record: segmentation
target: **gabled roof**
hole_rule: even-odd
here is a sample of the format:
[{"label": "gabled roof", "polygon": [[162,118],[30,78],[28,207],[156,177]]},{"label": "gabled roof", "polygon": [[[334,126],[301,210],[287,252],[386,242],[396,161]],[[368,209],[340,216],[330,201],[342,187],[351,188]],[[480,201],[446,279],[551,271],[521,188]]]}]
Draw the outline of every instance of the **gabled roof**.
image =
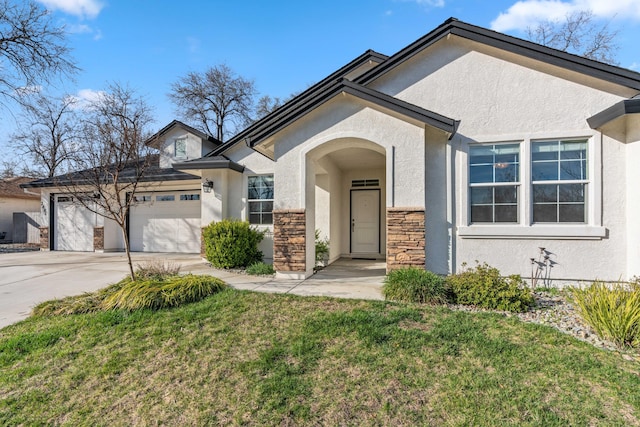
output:
[{"label": "gabled roof", "polygon": [[387,61],[355,79],[357,83],[366,85],[385,74],[423,50],[450,34],[520,55],[564,68],[640,91],[640,73],[555,49],[515,37],[466,23],[454,18],[450,18],[435,29],[390,57]]},{"label": "gabled roof", "polygon": [[[460,21],[454,18],[449,18],[440,26],[390,57],[369,51],[364,54],[238,134],[222,145],[214,150],[207,156],[216,156],[240,142],[245,141],[253,148],[267,137],[277,132],[334,96],[338,93],[345,92],[409,116],[421,115],[426,123],[453,134],[458,126],[456,121],[376,91],[371,92],[367,85],[391,71],[420,52],[447,36],[452,35],[556,66],[636,90],[640,91],[640,73],[582,57]],[[377,60],[379,64],[349,82],[343,79],[348,73],[369,60]]]},{"label": "gabled roof", "polygon": [[221,145],[223,143],[215,138],[197,129],[182,122],[177,120],[173,120],[173,121],[146,140],[146,144],[151,143],[158,139],[171,130],[176,127],[180,127],[197,136],[204,140],[210,141],[217,145]]},{"label": "gabled roof", "polygon": [[372,62],[379,64],[386,60],[388,57],[372,50],[369,50],[364,53],[311,87],[301,93],[271,113],[257,121],[208,154],[207,156],[215,156],[222,153],[227,149],[243,141],[250,135],[260,132],[274,121],[279,120],[282,116],[290,114],[293,110],[297,110],[298,105],[318,96],[320,94],[335,84],[336,82],[363,65]]},{"label": "gabled roof", "polygon": [[[179,171],[172,168],[159,168],[159,155],[156,154],[151,157],[151,164],[147,168],[143,176],[138,181],[143,182],[180,181],[185,180],[199,180],[200,177]],[[19,185],[23,188],[31,188],[54,187],[62,185],[80,185],[91,182],[85,177],[91,173],[91,168],[85,170],[73,172],[51,178],[47,178],[29,182]],[[118,179],[122,182],[132,182],[136,177],[136,168],[133,163],[130,167],[126,168],[119,173]],[[108,183],[108,177],[105,177],[105,183]]]},{"label": "gabled roof", "polygon": [[27,177],[13,177],[0,180],[0,197],[7,198],[32,199],[38,199],[41,197],[39,195],[26,193],[21,187],[21,185],[29,182],[33,181],[33,178]]},{"label": "gabled roof", "polygon": [[455,133],[458,123],[457,121],[377,91],[352,82],[346,79],[341,79],[314,97],[309,98],[302,102],[285,114],[272,121],[250,137],[249,146],[254,147],[266,138],[274,134],[294,121],[300,118],[339,94],[346,93],[376,105],[394,112],[419,121],[446,132],[451,136]]}]

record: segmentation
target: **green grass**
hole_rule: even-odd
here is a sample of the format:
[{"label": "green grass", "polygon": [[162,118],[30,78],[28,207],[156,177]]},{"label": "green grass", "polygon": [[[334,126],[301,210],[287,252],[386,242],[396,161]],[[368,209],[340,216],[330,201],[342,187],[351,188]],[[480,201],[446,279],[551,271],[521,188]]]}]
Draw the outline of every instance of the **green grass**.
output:
[{"label": "green grass", "polygon": [[272,264],[262,262],[258,262],[251,265],[246,268],[246,273],[250,275],[271,275],[276,274]]},{"label": "green grass", "polygon": [[67,316],[35,317],[0,331],[0,425],[463,425],[640,425],[640,366],[612,352],[601,351],[545,326],[521,323],[518,319],[497,314],[450,311],[446,308],[397,303],[343,300],[254,293],[226,289],[201,301],[176,308],[162,310],[112,311]]}]

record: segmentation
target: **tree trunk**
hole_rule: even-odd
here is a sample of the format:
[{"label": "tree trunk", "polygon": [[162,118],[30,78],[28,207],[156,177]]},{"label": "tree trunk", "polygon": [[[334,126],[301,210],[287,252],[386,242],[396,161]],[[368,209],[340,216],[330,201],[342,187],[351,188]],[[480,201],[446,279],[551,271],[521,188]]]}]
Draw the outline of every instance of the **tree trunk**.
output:
[{"label": "tree trunk", "polygon": [[132,262],[130,250],[130,246],[128,234],[126,228],[127,227],[121,227],[121,228],[123,235],[125,247],[130,274],[132,281],[135,281],[136,278]]}]

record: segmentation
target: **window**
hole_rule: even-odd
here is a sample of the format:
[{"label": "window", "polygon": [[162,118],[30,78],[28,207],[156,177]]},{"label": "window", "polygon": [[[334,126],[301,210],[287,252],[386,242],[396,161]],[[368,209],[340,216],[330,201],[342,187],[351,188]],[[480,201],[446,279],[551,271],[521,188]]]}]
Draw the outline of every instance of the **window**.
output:
[{"label": "window", "polygon": [[587,140],[532,141],[531,142],[533,223],[586,223],[585,195],[587,184]]},{"label": "window", "polygon": [[273,175],[263,175],[259,176],[252,176],[248,177],[248,199],[249,221],[252,224],[273,224],[273,218],[272,214],[273,208],[274,186]]},{"label": "window", "polygon": [[471,223],[518,223],[518,215],[519,173],[520,144],[516,143],[498,144],[470,146],[469,153],[470,158],[469,181],[469,190]]},{"label": "window", "polygon": [[175,196],[173,195],[157,195],[156,197],[156,201],[173,201],[175,200]]},{"label": "window", "polygon": [[137,202],[146,202],[151,201],[151,196],[149,195],[138,195],[134,196],[134,201]]},{"label": "window", "polygon": [[183,201],[195,201],[200,200],[200,195],[198,194],[181,194],[180,196],[180,200]]},{"label": "window", "polygon": [[181,139],[176,139],[174,144],[175,152],[175,157],[178,158],[185,158],[187,157],[186,146],[186,138],[179,138]]}]

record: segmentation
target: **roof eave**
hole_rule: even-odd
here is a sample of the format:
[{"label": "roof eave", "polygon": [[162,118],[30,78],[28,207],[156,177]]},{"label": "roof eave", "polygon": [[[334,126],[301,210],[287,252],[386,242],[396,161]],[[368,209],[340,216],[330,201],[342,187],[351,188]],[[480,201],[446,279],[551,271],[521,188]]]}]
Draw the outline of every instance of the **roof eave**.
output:
[{"label": "roof eave", "polygon": [[598,129],[615,120],[623,116],[631,114],[636,114],[640,113],[640,99],[636,98],[621,101],[587,119],[587,122],[592,129]]},{"label": "roof eave", "polygon": [[596,61],[548,47],[491,30],[473,25],[450,18],[437,28],[390,57],[385,63],[371,70],[354,80],[361,84],[366,85],[392,70],[410,58],[418,52],[432,45],[450,34],[537,60],[627,87],[636,90],[640,90],[640,74],[630,70]]},{"label": "roof eave", "polygon": [[173,164],[172,167],[177,170],[183,171],[184,170],[195,170],[218,169],[228,169],[242,173],[245,168],[244,166],[234,162],[230,160],[222,160],[208,161],[203,159],[201,160],[196,160],[188,162],[176,163]]}]

